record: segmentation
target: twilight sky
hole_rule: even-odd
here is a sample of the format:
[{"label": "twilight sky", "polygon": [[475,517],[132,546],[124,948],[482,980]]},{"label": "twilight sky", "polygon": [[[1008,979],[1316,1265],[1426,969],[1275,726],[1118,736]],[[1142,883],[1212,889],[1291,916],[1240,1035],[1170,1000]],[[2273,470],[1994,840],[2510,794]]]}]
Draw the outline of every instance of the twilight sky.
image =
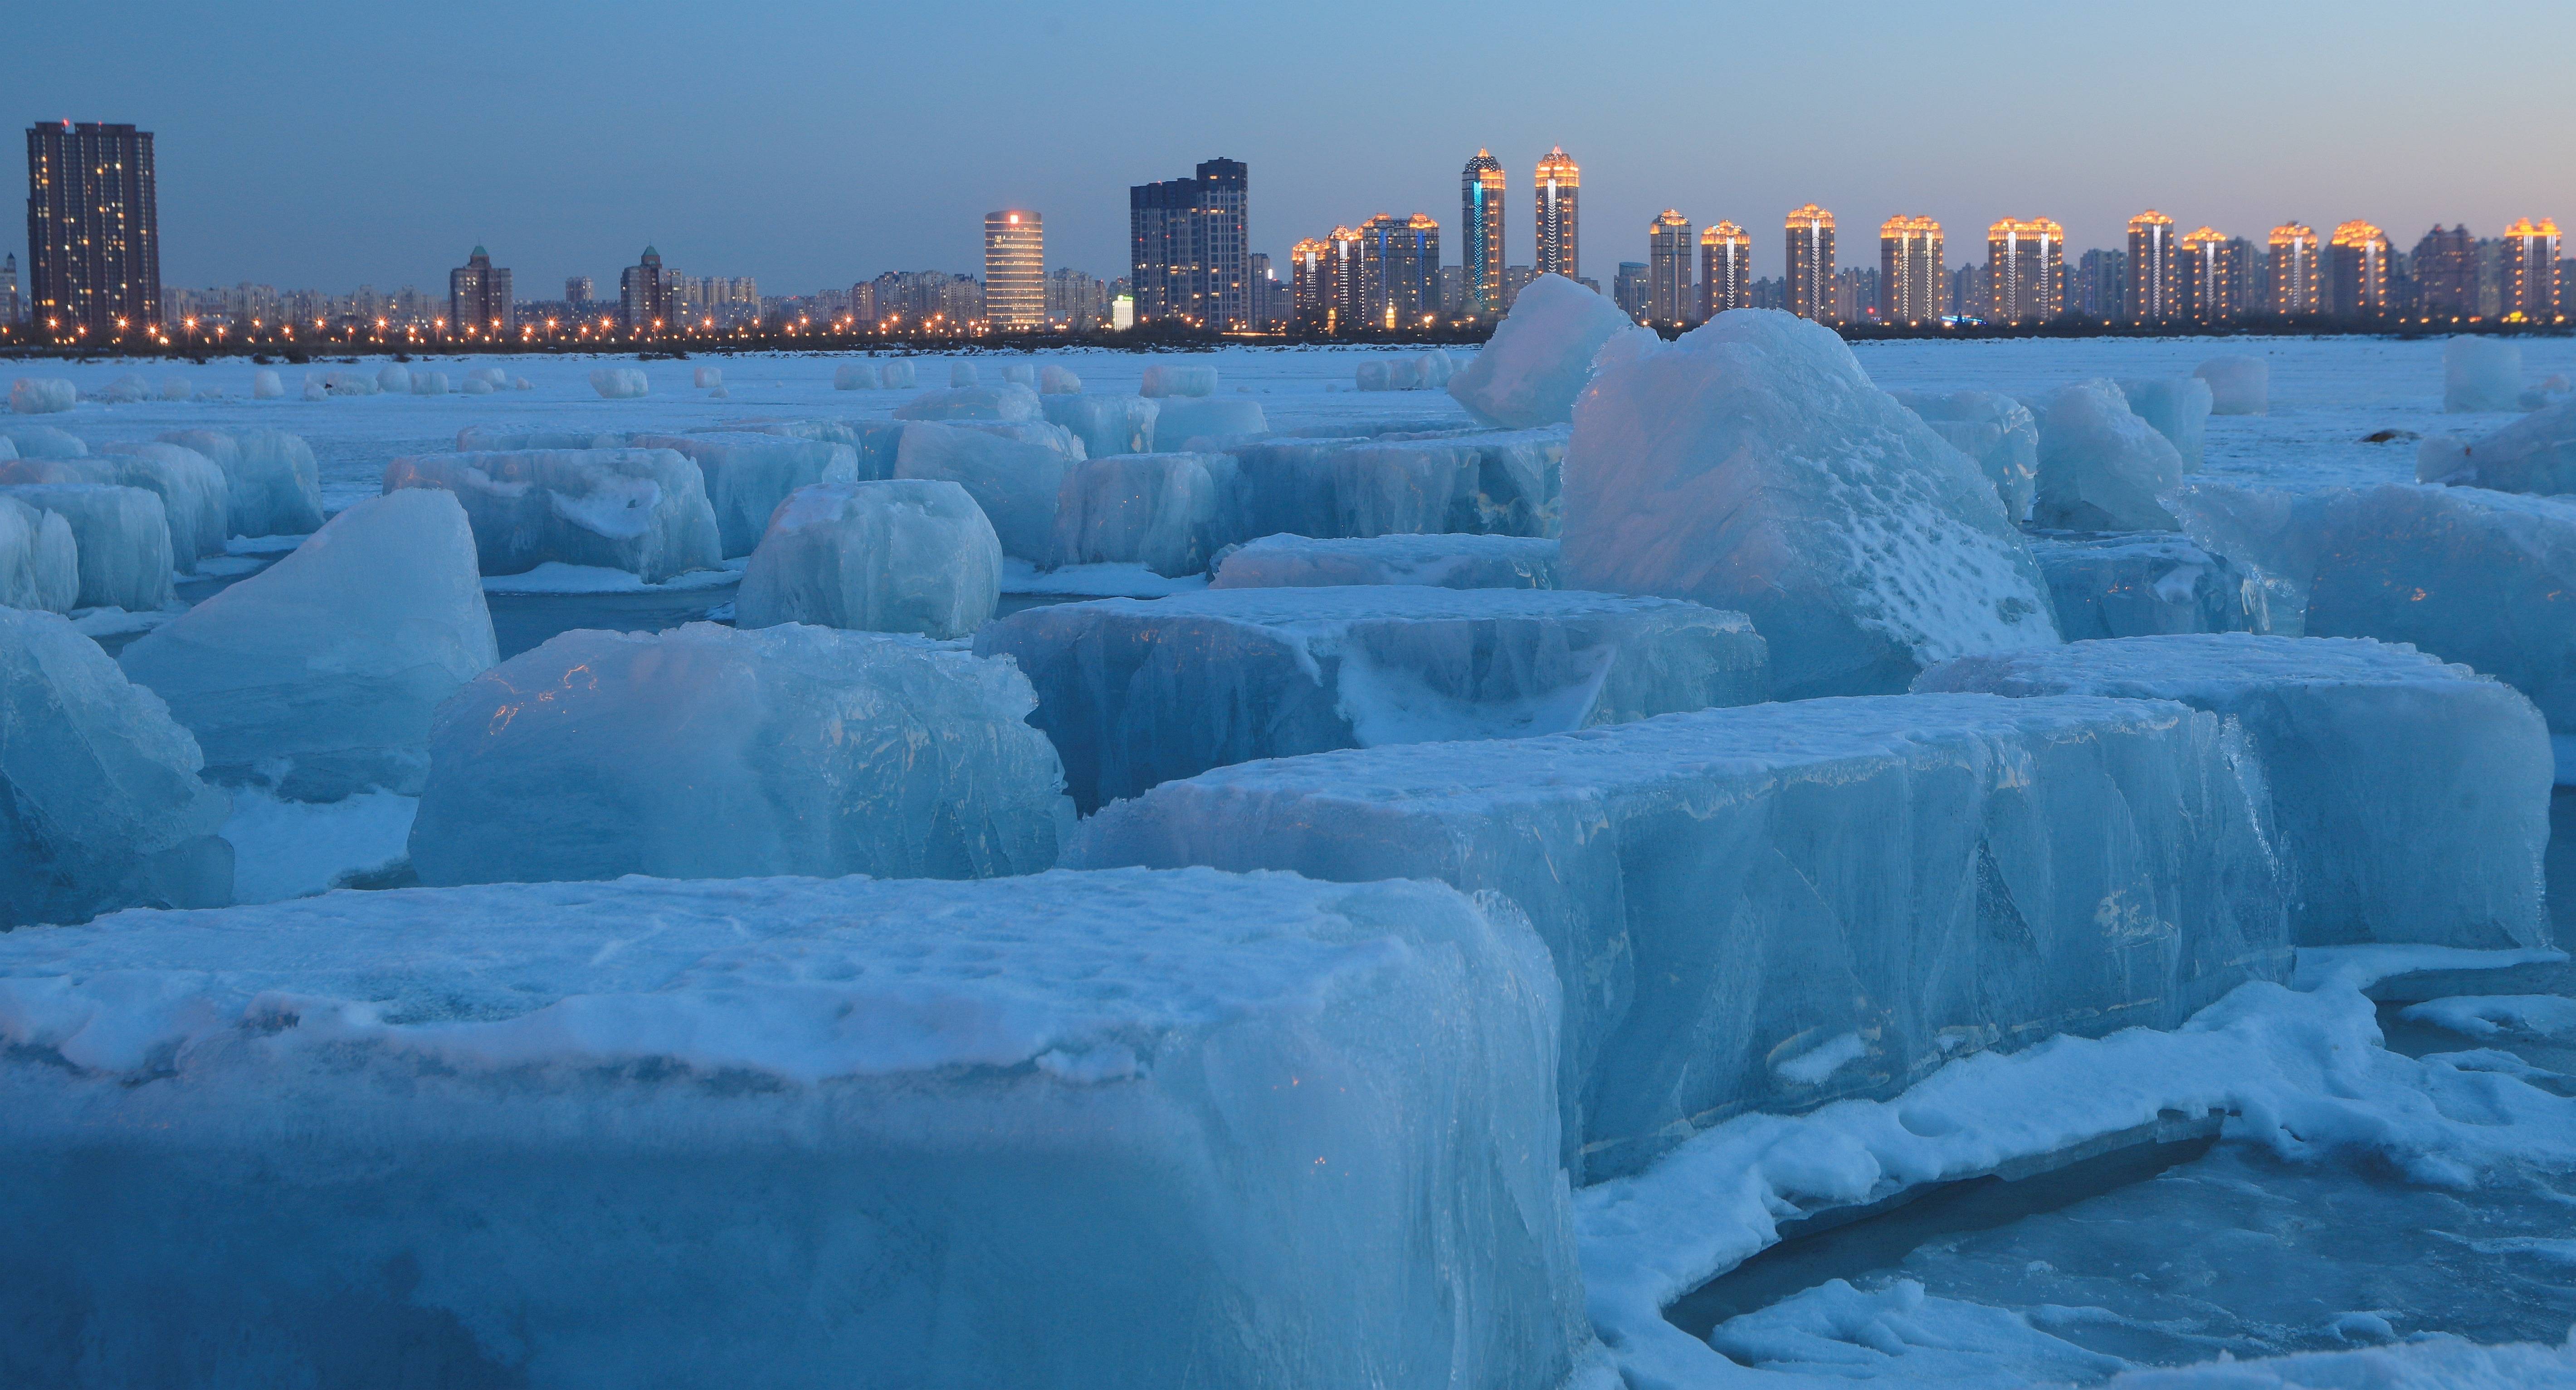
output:
[{"label": "twilight sky", "polygon": [[[2576,216],[2576,123],[2559,70],[2576,50],[2576,4],[2566,0],[1977,3],[1454,3],[1312,0],[1291,7],[1100,0],[1085,4],[682,3],[136,4],[93,1],[15,9],[7,62],[17,118],[131,121],[157,133],[166,283],[436,289],[477,240],[515,270],[521,298],[550,297],[568,273],[613,280],[648,240],[682,271],[757,276],[765,293],[805,293],[898,268],[980,272],[981,214],[1015,204],[1045,215],[1049,264],[1125,273],[1126,187],[1226,155],[1250,164],[1253,248],[1282,257],[1293,240],[1377,213],[1430,212],[1455,263],[1460,165],[1486,145],[1510,172],[1509,260],[1530,260],[1530,167],[1558,142],[1583,166],[1583,271],[1605,283],[1620,259],[1644,260],[1647,222],[1664,207],[1752,229],[1758,274],[1778,274],[1782,215],[1810,199],[1838,213],[1844,263],[1874,263],[1877,222],[1902,211],[1943,221],[1953,264],[1982,258],[1983,227],[2002,215],[2057,217],[2075,248],[2112,244],[2142,206],[2257,238],[2278,220],[2375,220],[2403,247],[2438,219],[2491,235],[2516,215]],[[0,248],[24,252],[24,220],[8,218]]]}]

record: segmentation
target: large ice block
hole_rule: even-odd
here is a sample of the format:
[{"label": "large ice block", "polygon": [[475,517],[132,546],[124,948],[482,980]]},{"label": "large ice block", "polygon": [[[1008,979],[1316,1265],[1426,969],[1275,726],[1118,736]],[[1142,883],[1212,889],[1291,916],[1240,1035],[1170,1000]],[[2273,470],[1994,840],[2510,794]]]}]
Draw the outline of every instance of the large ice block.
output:
[{"label": "large ice block", "polygon": [[2259,357],[2240,355],[2225,355],[2202,361],[2193,373],[2209,385],[2212,395],[2211,413],[2218,415],[2259,415],[2268,413],[2269,363]]},{"label": "large ice block", "polygon": [[2117,384],[2131,411],[2144,419],[2175,448],[2185,472],[2197,471],[2203,464],[2207,419],[2213,413],[2214,391],[2209,383],[2197,376],[2180,378],[2122,379]]},{"label": "large ice block", "polygon": [[1239,536],[1290,534],[1326,539],[1405,534],[1544,534],[1554,529],[1565,431],[1470,432],[1335,439],[1260,439],[1233,445],[1228,451],[1238,464],[1230,495],[1227,529]]},{"label": "large ice block", "polygon": [[63,518],[75,539],[78,584],[75,607],[119,607],[131,612],[159,610],[174,600],[169,527],[159,496],[145,489],[110,485],[64,483],[0,485],[0,495]]},{"label": "large ice block", "polygon": [[2510,339],[2457,335],[2444,343],[2444,411],[2449,412],[2499,412],[2519,409],[2523,370],[2520,344]]},{"label": "large ice block", "polygon": [[12,411],[19,414],[59,413],[71,410],[77,402],[77,393],[72,381],[58,378],[22,378],[13,380],[10,399]]},{"label": "large ice block", "polygon": [[255,428],[229,432],[207,429],[182,430],[162,434],[161,441],[194,450],[214,462],[226,479],[226,530],[233,536],[309,535],[323,524],[317,460],[307,442],[298,436],[273,429]]},{"label": "large ice block", "polygon": [[77,544],[66,518],[10,497],[0,496],[0,606],[67,613],[77,604],[79,585]]},{"label": "large ice block", "polygon": [[795,439],[850,446],[856,453],[856,470],[852,481],[880,480],[892,477],[899,441],[906,423],[895,419],[753,419],[693,431],[710,434],[749,431]]},{"label": "large ice block", "polygon": [[483,575],[520,574],[548,561],[622,569],[654,583],[686,571],[717,566],[721,558],[721,539],[697,464],[670,449],[616,449],[500,451],[418,455],[395,459],[385,470],[384,491],[413,487],[443,488],[456,494],[472,524]]},{"label": "large ice block", "polygon": [[251,393],[253,400],[282,399],[285,393],[278,371],[263,368],[254,371]]},{"label": "large ice block", "polygon": [[884,361],[880,365],[880,376],[885,389],[913,389],[917,384],[916,363],[908,358]]},{"label": "large ice block", "polygon": [[1030,608],[985,626],[974,638],[977,654],[1011,656],[1038,690],[1037,725],[1056,741],[1076,803],[1082,811],[1212,767],[1337,748],[1435,740],[1513,738],[1766,698],[1766,646],[1742,615],[1664,599],[1528,590],[1448,590],[1421,585],[1206,590],[1155,600],[1113,599]]},{"label": "large ice block", "polygon": [[1387,1387],[1391,1390],[1569,1390],[1615,1383],[1586,1320],[1550,1094],[1555,989],[1525,921],[1434,884],[1341,885],[1200,871],[1063,874],[972,884],[794,879],[501,886],[352,893],[221,913],[145,915],[0,940],[0,1301],[7,1365],[45,1386],[760,1386],[896,1390]]},{"label": "large ice block", "polygon": [[[2567,399],[2538,410],[2496,432],[2470,442],[2456,454],[2447,457],[2428,447],[2419,456],[2418,480],[2512,492],[2556,495],[2576,492],[2576,399]],[[2429,468],[2422,465],[2436,458],[2442,461]]]},{"label": "large ice block", "polygon": [[1118,454],[1153,452],[1160,402],[1140,396],[1060,394],[1041,397],[1045,420],[1066,428],[1082,440],[1088,457],[1095,458]]},{"label": "large ice block", "polygon": [[766,432],[703,432],[687,434],[637,434],[628,440],[629,447],[671,449],[697,463],[718,529],[723,556],[747,556],[759,544],[774,512],[796,489],[813,484],[851,482],[857,477],[857,454],[851,445],[789,438]]},{"label": "large ice block", "polygon": [[[218,833],[229,812],[229,798],[200,780],[199,746],[153,693],[130,683],[100,647],[57,614],[0,607],[0,928],[83,921],[98,913],[131,906],[182,907],[219,906],[232,901],[232,853]],[[23,931],[0,940],[27,939]]]},{"label": "large ice block", "polygon": [[1193,440],[1259,435],[1268,430],[1265,412],[1258,401],[1238,398],[1203,398],[1177,397],[1162,400],[1153,424],[1156,447],[1166,452],[1188,450]]},{"label": "large ice block", "polygon": [[894,480],[813,485],[798,489],[780,506],[746,568],[735,602],[737,626],[748,629],[795,622],[834,628],[913,633],[942,640],[966,636],[990,618],[998,600],[1002,552],[990,524],[961,486],[945,481]]},{"label": "large ice block", "polygon": [[1486,535],[1405,535],[1352,539],[1317,539],[1279,533],[1248,542],[1228,552],[1211,579],[1211,588],[1312,587],[1334,585],[1424,585],[1456,589],[1555,589],[1559,542],[1540,538]]},{"label": "large ice block", "polygon": [[1078,832],[1066,863],[1274,867],[1339,881],[1427,878],[1505,895],[1527,912],[1551,950],[1567,1001],[1559,1089],[1567,1104],[1568,1165],[1579,1183],[1634,1172],[1699,1128],[1748,1110],[1802,1110],[1848,1096],[1888,1097],[1955,1056],[2134,1026],[2171,1027],[2242,981],[2285,975],[2290,956],[2272,853],[2241,771],[2243,742],[2215,716],[2163,701],[1911,695],[1785,702],[1674,715],[1552,737],[1350,750],[1217,769],[1105,809]]},{"label": "large ice block", "polygon": [[2029,537],[2029,546],[2048,584],[2057,628],[2067,640],[2267,630],[2268,614],[2262,591],[2240,568],[2179,532],[2042,532]]},{"label": "large ice block", "polygon": [[2284,865],[2293,941],[2302,947],[2378,942],[2493,949],[2551,945],[2542,896],[2552,777],[2548,729],[2528,700],[2509,686],[2410,649],[2371,641],[2229,633],[2077,642],[2049,651],[1961,659],[1925,671],[1918,691],[1981,691],[2012,696],[2091,695],[2176,701],[2229,718],[2244,730],[2261,762],[2274,838]]},{"label": "large ice block", "polygon": [[1117,454],[1076,463],[1064,474],[1056,507],[1056,551],[1063,564],[1136,563],[1168,578],[1204,573],[1215,550],[1225,542],[1217,472],[1232,477],[1232,460],[1224,455],[1175,454]]},{"label": "large ice block", "polygon": [[53,425],[21,423],[0,420],[0,438],[8,438],[18,458],[79,458],[88,456],[89,450],[81,439]]},{"label": "large ice block", "polygon": [[1958,655],[2057,643],[2044,582],[1996,492],[1976,465],[1871,382],[1833,331],[1773,310],[1724,313],[1669,346],[1644,333],[1611,344],[1581,408],[1565,458],[1561,582],[1574,588],[1669,595],[1748,613],[1771,646],[1772,682],[1782,698],[1901,691],[1923,665]]},{"label": "large ice block", "polygon": [[2096,531],[2177,529],[2177,522],[2161,498],[2181,483],[2185,467],[2181,453],[2143,417],[2131,410],[2118,384],[2099,379],[2067,385],[2048,395],[2041,415],[2037,483],[2031,520],[2044,527]]},{"label": "large ice block", "polygon": [[1525,285],[1483,349],[1447,382],[1448,393],[1482,423],[1509,430],[1568,423],[1590,377],[1596,355],[1614,338],[1650,335],[1609,299],[1563,275],[1542,274]]},{"label": "large ice block", "polygon": [[221,468],[197,450],[166,442],[124,442],[105,445],[95,462],[113,473],[101,481],[146,488],[161,496],[171,528],[174,559],[183,572],[193,572],[197,558],[224,554],[228,531],[230,482]]},{"label": "large ice block", "polygon": [[1027,720],[1036,699],[1016,669],[916,637],[789,625],[747,631],[696,622],[660,633],[567,632],[488,671],[440,708],[432,728],[430,773],[410,839],[422,883],[609,879],[632,873],[684,878],[796,873],[964,878],[1035,872],[1053,864],[1067,810],[1057,752]]},{"label": "large ice block", "polygon": [[599,396],[608,399],[636,399],[649,395],[649,380],[640,368],[603,368],[590,372],[589,382]]},{"label": "large ice block", "polygon": [[906,426],[897,449],[894,478],[951,481],[963,487],[989,519],[1005,553],[1046,566],[1056,562],[1056,515],[1060,490],[1071,461],[1058,449],[952,425],[918,422]]},{"label": "large ice block", "polygon": [[1559,529],[1562,460],[1571,436],[1570,426],[1549,426],[1521,431],[1454,430],[1382,433],[1374,437],[1381,443],[1436,441],[1445,447],[1469,450],[1475,461],[1475,477],[1461,480],[1462,507],[1449,530],[1454,532],[1553,537]]},{"label": "large ice block", "polygon": [[457,431],[455,451],[460,453],[614,449],[625,447],[625,433],[608,431],[527,429],[501,426],[468,426]]},{"label": "large ice block", "polygon": [[861,361],[836,364],[832,385],[835,390],[880,390],[882,380],[877,367],[872,363]]},{"label": "large ice block", "polygon": [[1216,388],[1219,373],[1214,366],[1195,364],[1153,363],[1143,369],[1140,395],[1149,398],[1189,398],[1211,396]]},{"label": "large ice block", "polygon": [[1054,450],[1069,461],[1078,462],[1089,456],[1083,440],[1067,428],[1042,420],[1018,421],[961,420],[945,422],[953,428],[971,430],[1020,443],[1037,445]]},{"label": "large ice block", "polygon": [[1039,398],[1033,390],[1012,383],[991,387],[962,386],[927,391],[905,405],[891,411],[895,419],[913,421],[990,420],[1009,421],[1037,420],[1043,418]]},{"label": "large ice block", "polygon": [[2010,518],[2018,521],[2028,516],[2036,484],[2039,430],[2030,411],[2014,398],[1992,391],[1966,390],[1947,393],[1904,391],[1891,393],[1898,402],[1918,415],[1944,440],[1976,462],[1995,489]]},{"label": "large ice block", "polygon": [[276,564],[221,591],[125,647],[119,660],[129,677],[159,694],[204,750],[208,776],[223,783],[264,783],[291,800],[334,801],[373,787],[417,795],[426,774],[431,717],[438,705],[499,659],[466,515],[452,493],[405,488],[346,508]]},{"label": "large ice block", "polygon": [[952,388],[971,388],[979,385],[979,377],[977,365],[971,361],[958,361],[951,364],[950,373],[950,383]]},{"label": "large ice block", "polygon": [[1038,388],[1042,396],[1078,394],[1082,392],[1082,383],[1078,375],[1069,369],[1060,365],[1050,363],[1040,366],[1037,379]]}]

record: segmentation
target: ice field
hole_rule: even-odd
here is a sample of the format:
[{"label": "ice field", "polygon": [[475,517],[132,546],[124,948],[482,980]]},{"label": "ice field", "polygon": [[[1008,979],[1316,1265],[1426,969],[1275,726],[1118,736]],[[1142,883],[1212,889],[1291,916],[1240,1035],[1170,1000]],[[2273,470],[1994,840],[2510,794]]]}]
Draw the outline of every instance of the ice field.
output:
[{"label": "ice field", "polygon": [[0,1333],[0,1385],[1392,1386],[1672,1390],[1836,1386],[2576,1387],[2576,784],[2576,340],[2190,338],[1851,343],[1778,314],[1736,313],[1665,344],[1564,280],[1542,280],[1483,349],[1235,348],[1207,351],[22,363],[0,434]]}]

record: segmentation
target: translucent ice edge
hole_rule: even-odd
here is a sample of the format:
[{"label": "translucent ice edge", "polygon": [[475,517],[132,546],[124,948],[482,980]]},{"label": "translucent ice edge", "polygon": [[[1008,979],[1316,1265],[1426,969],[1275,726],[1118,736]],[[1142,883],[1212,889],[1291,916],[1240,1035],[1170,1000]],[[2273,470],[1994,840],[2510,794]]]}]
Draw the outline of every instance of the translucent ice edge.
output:
[{"label": "translucent ice edge", "polygon": [[722,587],[740,581],[740,570],[730,567],[686,572],[661,583],[647,583],[634,573],[612,568],[547,561],[524,573],[486,577],[481,581],[486,594],[521,595],[617,593],[661,593]]},{"label": "translucent ice edge", "polygon": [[[2562,1165],[2576,1160],[2576,1105],[2507,1075],[2471,1069],[2478,1053],[2412,1059],[2384,1050],[2372,1003],[2362,994],[2371,963],[2359,958],[2339,962],[2305,993],[2265,982],[2243,985],[2172,1032],[2131,1029],[2097,1040],[2062,1036],[2020,1052],[1963,1057],[1891,1101],[1842,1101],[1801,1117],[1749,1114],[1702,1131],[1643,1173],[1576,1192],[1578,1239],[1592,1318],[1632,1390],[1741,1384],[1746,1370],[1662,1318],[1663,1306],[1776,1242],[1780,1224],[1821,1209],[1873,1201],[1910,1186],[1969,1178],[2158,1121],[2160,1115],[2225,1116],[2223,1135],[2297,1162],[2347,1152],[2371,1153],[2416,1182],[2456,1189],[2474,1185],[2482,1172],[2535,1160]],[[2453,1121],[2445,1113],[2480,1115],[2489,1123]]]}]

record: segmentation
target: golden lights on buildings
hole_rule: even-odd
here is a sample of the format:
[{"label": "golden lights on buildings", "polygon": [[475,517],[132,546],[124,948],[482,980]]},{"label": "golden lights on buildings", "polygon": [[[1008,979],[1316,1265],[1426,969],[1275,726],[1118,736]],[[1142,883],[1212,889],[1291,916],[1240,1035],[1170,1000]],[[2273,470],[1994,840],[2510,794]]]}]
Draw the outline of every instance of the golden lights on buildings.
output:
[{"label": "golden lights on buildings", "polygon": [[1835,224],[1833,214],[1812,202],[1790,213],[1786,220],[1786,308],[1798,316],[1829,323],[1834,317]]},{"label": "golden lights on buildings", "polygon": [[1713,318],[1722,312],[1752,307],[1751,238],[1742,227],[1726,219],[1700,233],[1703,318]]},{"label": "golden lights on buildings", "polygon": [[1943,266],[1944,241],[1941,223],[1927,216],[1898,215],[1881,224],[1879,300],[1882,322],[1916,324],[1939,322],[1946,298],[1946,272]]}]

